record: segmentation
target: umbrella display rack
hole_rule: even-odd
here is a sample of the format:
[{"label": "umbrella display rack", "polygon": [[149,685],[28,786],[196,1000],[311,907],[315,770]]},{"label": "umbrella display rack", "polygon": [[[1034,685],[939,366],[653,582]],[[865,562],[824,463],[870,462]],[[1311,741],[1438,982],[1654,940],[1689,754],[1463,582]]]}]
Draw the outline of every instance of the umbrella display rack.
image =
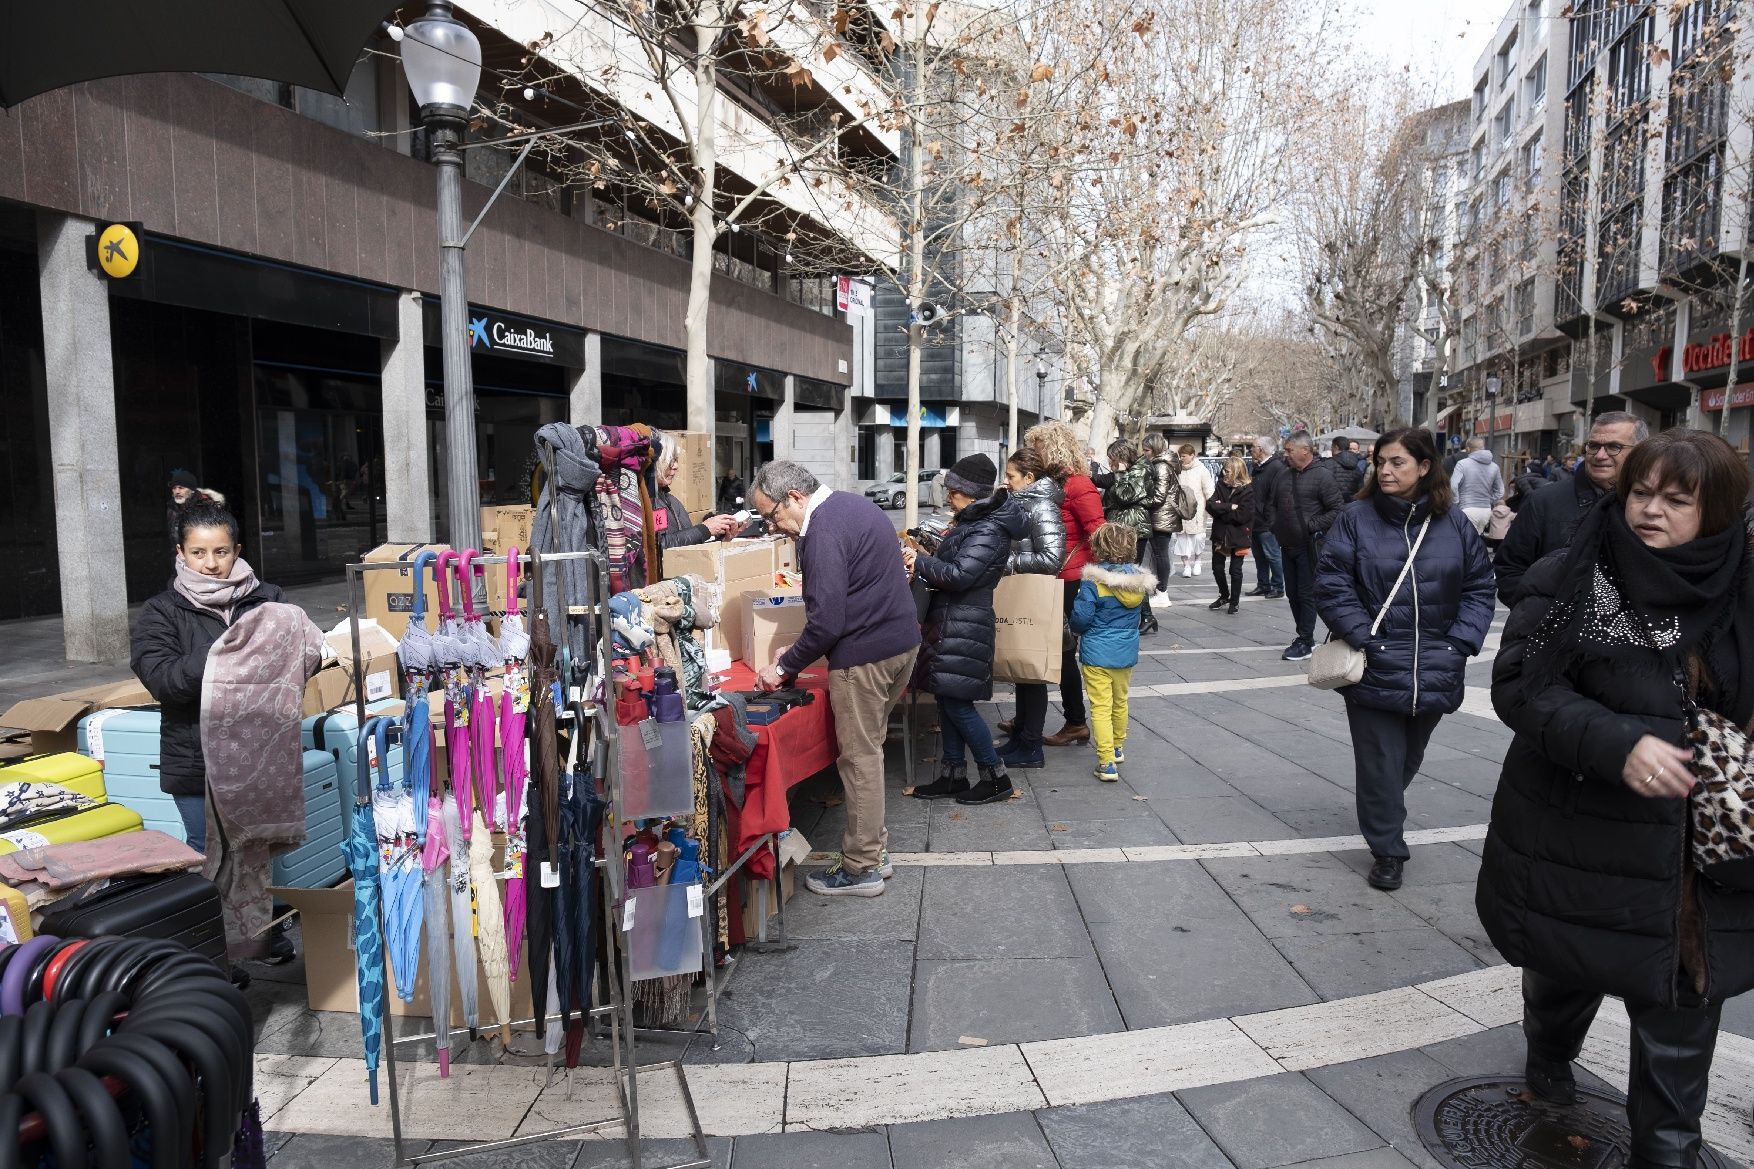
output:
[{"label": "umbrella display rack", "polygon": [[[699,921],[707,995],[707,1019],[716,1036],[716,1001],[721,984],[712,973],[711,913],[695,912],[699,898],[717,895],[727,879],[762,846],[772,847],[771,836],[754,845],[711,885],[659,886],[629,891],[622,842],[624,796],[616,750],[617,727],[611,704],[565,703],[556,709],[576,711],[589,727],[574,727],[574,733],[590,735],[592,757],[602,764],[608,809],[603,817],[596,861],[610,959],[601,977],[592,981],[591,1006],[584,1011],[595,1032],[607,1023],[616,1112],[610,1117],[497,1140],[471,1143],[432,1153],[411,1153],[403,1132],[395,1048],[400,1044],[432,1040],[433,1034],[396,1036],[388,999],[393,981],[386,954],[380,1009],[386,1033],[383,1048],[396,1167],[436,1163],[481,1153],[617,1128],[624,1130],[629,1169],[710,1169],[712,1162],[681,1059],[639,1064],[631,992],[636,950],[649,948],[649,940],[632,937],[642,912],[648,921],[670,917],[671,906],[657,904],[658,897],[687,901],[680,911]],[[642,1161],[638,1080],[650,1074],[674,1075],[695,1153],[687,1159],[651,1166]],[[613,650],[607,614],[610,590],[607,560],[597,551],[587,550],[518,557],[520,565],[573,560],[589,561],[587,604],[566,606],[566,621],[592,621],[598,677],[612,678]],[[408,571],[406,563],[353,563],[346,566],[350,614],[364,613],[363,577],[373,571]],[[350,622],[353,641],[353,687],[357,715],[362,725],[367,718],[358,620]],[[478,556],[475,564],[505,566],[505,556]],[[522,1026],[536,1021],[525,1018],[509,1025]],[[385,926],[379,904],[379,930]]]}]

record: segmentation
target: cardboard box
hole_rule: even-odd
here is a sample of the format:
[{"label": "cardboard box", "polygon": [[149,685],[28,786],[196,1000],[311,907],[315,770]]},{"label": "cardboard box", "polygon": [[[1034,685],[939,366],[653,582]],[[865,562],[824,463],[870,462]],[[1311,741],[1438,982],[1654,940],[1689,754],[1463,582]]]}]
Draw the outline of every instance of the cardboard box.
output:
[{"label": "cardboard box", "polygon": [[20,701],[0,715],[0,727],[30,733],[29,753],[72,752],[77,750],[77,722],[86,715],[100,709],[155,705],[156,701],[140,682],[131,678],[124,682],[103,684]]},{"label": "cardboard box", "polygon": [[[358,1012],[358,998],[355,953],[351,947],[354,897],[351,878],[338,887],[322,889],[272,888],[270,893],[299,912],[309,1008],[319,1011]],[[391,1015],[431,1017],[424,929],[421,961],[412,1002],[404,1003],[391,983],[388,996]],[[511,984],[510,1013],[513,1020],[531,1017],[530,963],[520,960],[520,978]],[[499,1022],[478,963],[479,1007],[483,1028]],[[453,969],[451,1023],[454,1028],[462,1028],[462,1009]]]},{"label": "cardboard box", "polygon": [[[307,717],[355,703],[352,664],[338,661],[326,665],[306,682],[301,712]],[[365,686],[365,701],[372,702],[401,694],[401,675],[396,653],[367,656],[362,669]]]},{"label": "cardboard box", "polygon": [[732,540],[665,550],[665,567],[670,576],[697,575],[716,586],[720,595],[719,622],[716,643],[736,654],[741,652],[748,624],[748,603],[740,600],[751,593],[771,589],[778,542],[766,540]]},{"label": "cardboard box", "polygon": [[678,473],[671,487],[672,493],[683,502],[684,507],[693,517],[696,512],[705,512],[715,507],[717,486],[714,476],[711,437],[705,433],[683,432],[674,436],[679,440]]},{"label": "cardboard box", "polygon": [[[400,565],[397,571],[383,570],[364,572],[362,584],[365,604],[365,616],[375,619],[390,635],[399,640],[404,634],[413,603],[412,563],[418,553],[425,550],[441,553],[449,546],[439,544],[383,544],[367,553],[362,562],[369,564],[394,563]],[[429,623],[436,624],[438,607],[436,582],[429,571],[423,574]]]},{"label": "cardboard box", "polygon": [[807,612],[800,589],[770,589],[751,593],[740,600],[747,610],[742,660],[754,670],[773,664],[777,657],[793,644],[802,633],[807,622]]},{"label": "cardboard box", "polygon": [[513,546],[528,552],[532,536],[535,510],[532,506],[488,506],[480,509],[483,549],[499,556]]},{"label": "cardboard box", "polygon": [[[742,890],[744,938],[753,941],[762,935],[763,918],[774,913],[772,883],[765,881],[752,881],[745,879]],[[811,846],[801,832],[793,829],[779,840],[781,896],[788,904],[794,895],[797,867],[811,854]]]}]

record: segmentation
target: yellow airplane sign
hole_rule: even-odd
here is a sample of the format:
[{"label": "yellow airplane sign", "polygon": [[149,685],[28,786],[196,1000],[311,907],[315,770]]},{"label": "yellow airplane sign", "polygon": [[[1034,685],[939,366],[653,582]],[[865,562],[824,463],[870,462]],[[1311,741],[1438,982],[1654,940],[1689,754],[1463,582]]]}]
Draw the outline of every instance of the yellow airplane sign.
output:
[{"label": "yellow airplane sign", "polygon": [[99,266],[110,277],[119,279],[128,277],[134,272],[140,257],[140,239],[129,225],[117,223],[108,225],[97,237],[97,257]]}]

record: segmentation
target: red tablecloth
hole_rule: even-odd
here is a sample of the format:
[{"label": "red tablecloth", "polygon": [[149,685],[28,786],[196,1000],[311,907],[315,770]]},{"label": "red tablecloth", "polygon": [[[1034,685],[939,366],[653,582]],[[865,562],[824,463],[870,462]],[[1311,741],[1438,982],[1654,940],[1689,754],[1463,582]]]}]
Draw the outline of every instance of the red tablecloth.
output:
[{"label": "red tablecloth", "polygon": [[[785,830],[790,824],[787,795],[790,788],[834,763],[839,755],[828,696],[826,670],[819,667],[802,675],[796,684],[818,692],[814,702],[791,710],[770,725],[750,727],[758,742],[748,763],[743,808],[736,808],[727,794],[726,814],[730,852],[726,862],[734,860],[763,834]],[[751,879],[771,879],[774,873],[772,852],[764,850],[751,857],[744,870]],[[741,663],[733,663],[730,679],[723,689],[745,691],[755,690],[753,672]]]}]

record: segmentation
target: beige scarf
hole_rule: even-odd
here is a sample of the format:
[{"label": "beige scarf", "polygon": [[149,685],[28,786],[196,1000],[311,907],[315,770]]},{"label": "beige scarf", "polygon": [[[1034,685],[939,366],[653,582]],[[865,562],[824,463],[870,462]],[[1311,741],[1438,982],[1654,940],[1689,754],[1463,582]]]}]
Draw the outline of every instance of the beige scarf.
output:
[{"label": "beige scarf", "polygon": [[189,567],[181,557],[174,557],[175,572],[174,589],[195,605],[218,613],[229,627],[236,604],[255,591],[259,583],[251,567],[241,557],[235,560],[230,575],[223,579],[202,574]]}]

